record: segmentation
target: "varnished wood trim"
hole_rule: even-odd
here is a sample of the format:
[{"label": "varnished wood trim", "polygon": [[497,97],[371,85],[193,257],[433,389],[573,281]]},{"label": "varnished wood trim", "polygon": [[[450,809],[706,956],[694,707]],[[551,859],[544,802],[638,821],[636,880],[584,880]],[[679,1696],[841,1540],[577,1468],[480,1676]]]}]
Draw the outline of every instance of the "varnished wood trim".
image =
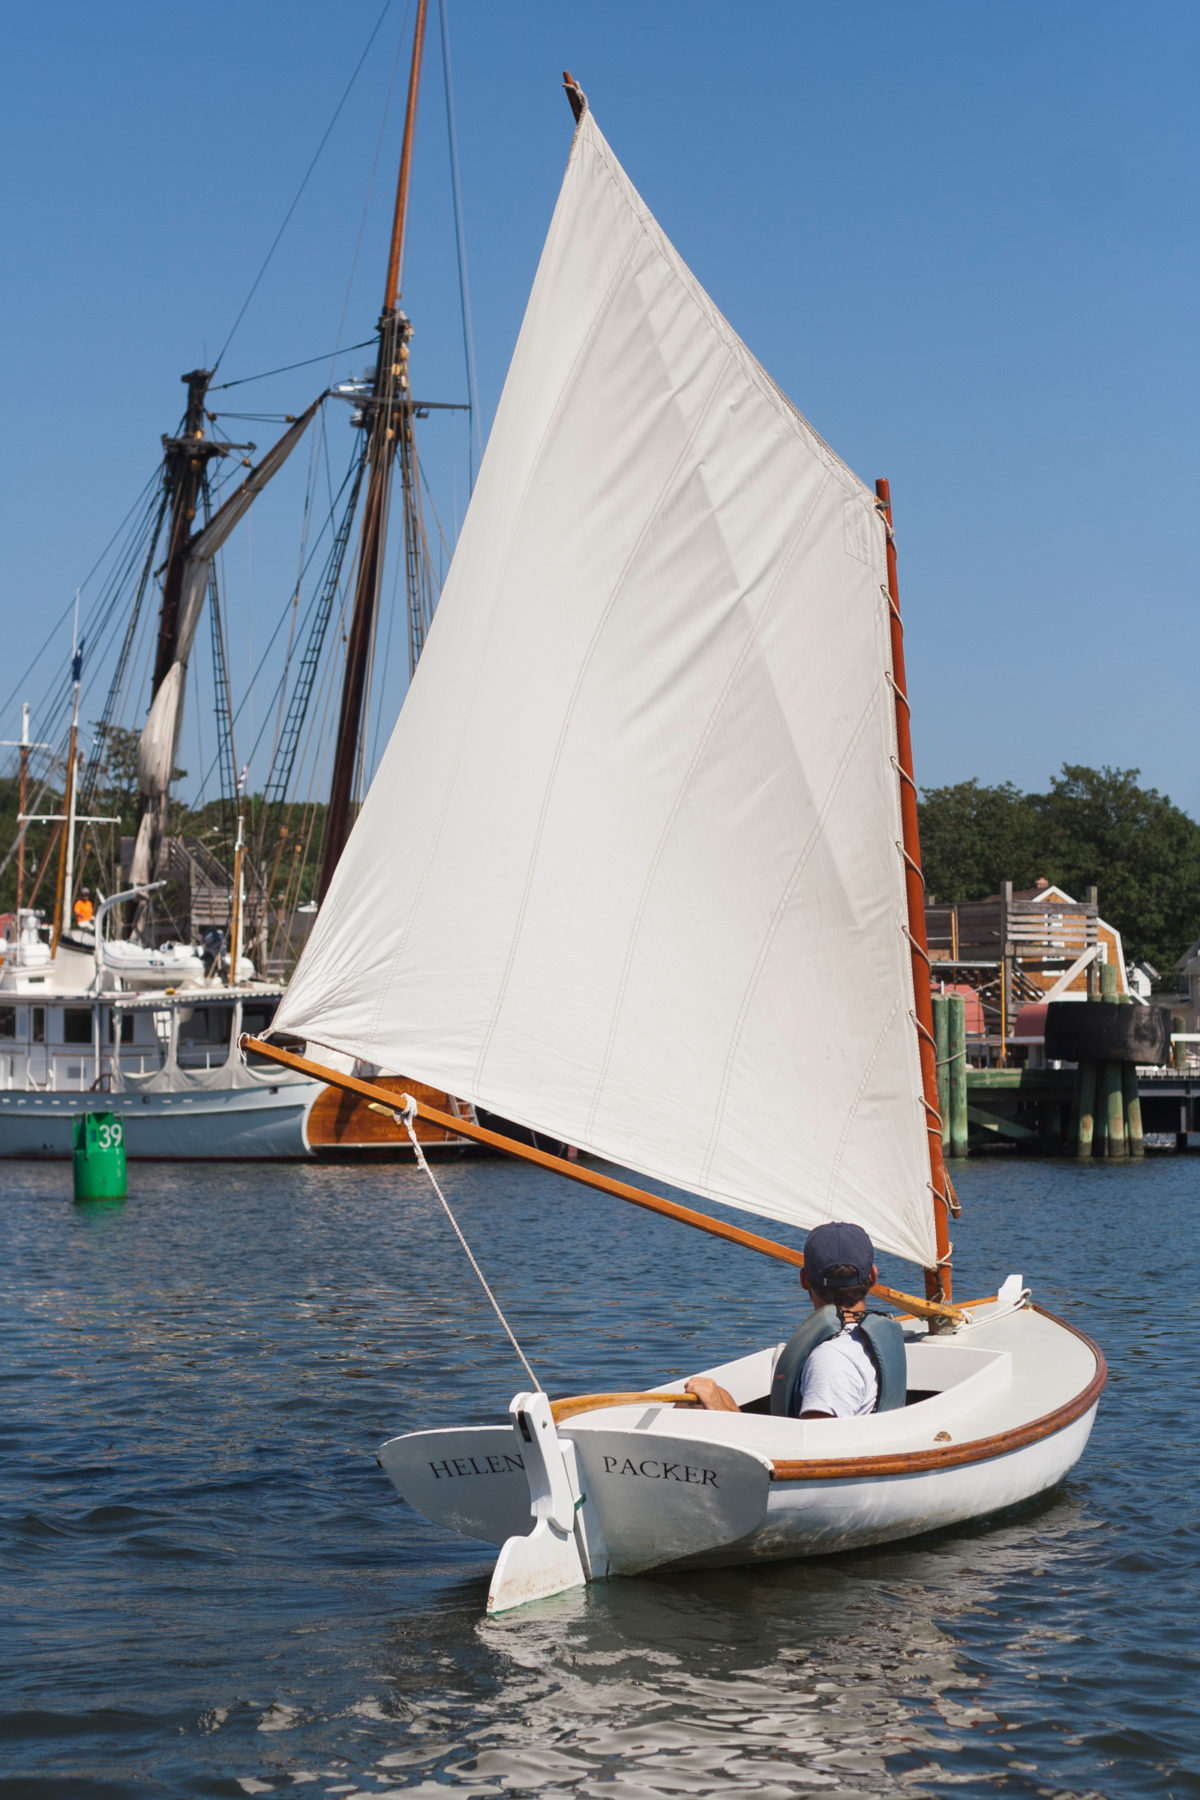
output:
[{"label": "varnished wood trim", "polygon": [[699,1405],[697,1396],[688,1392],[615,1392],[575,1396],[551,1402],[551,1413],[556,1425],[582,1413],[608,1407],[638,1403],[650,1404],[654,1403],[681,1406]]},{"label": "varnished wood trim", "polygon": [[1081,1329],[1035,1305],[1033,1309],[1084,1342],[1097,1360],[1093,1378],[1079,1394],[1055,1410],[1020,1427],[985,1438],[920,1451],[883,1454],[877,1456],[818,1459],[775,1460],[771,1477],[777,1481],[862,1479],[930,1472],[991,1460],[1054,1435],[1079,1419],[1097,1402],[1107,1379],[1107,1363],[1099,1346]]},{"label": "varnished wood trim", "polygon": [[[489,1145],[508,1154],[560,1174],[577,1183],[623,1199],[645,1209],[704,1230],[720,1238],[797,1267],[804,1266],[802,1252],[618,1180],[593,1169],[515,1141],[465,1118],[453,1117],[413,1096],[417,1116],[430,1124]],[[268,1042],[244,1034],[238,1046],[365,1099],[395,1107],[396,1096],[371,1083],[332,1069]],[[962,1310],[877,1284],[869,1292],[913,1315],[924,1319],[959,1321]]]}]

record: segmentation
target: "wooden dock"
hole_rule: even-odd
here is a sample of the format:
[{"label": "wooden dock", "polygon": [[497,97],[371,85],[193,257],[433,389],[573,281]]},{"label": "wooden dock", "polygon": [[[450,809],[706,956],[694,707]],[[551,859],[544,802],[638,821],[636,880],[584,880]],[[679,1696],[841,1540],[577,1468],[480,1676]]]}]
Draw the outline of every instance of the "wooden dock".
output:
[{"label": "wooden dock", "polygon": [[[967,1069],[968,1153],[1000,1149],[1014,1149],[1043,1154],[1069,1154],[1068,1136],[1076,1076],[1074,1070],[1023,1067],[1008,1069]],[[1189,1137],[1200,1131],[1200,1074],[1166,1068],[1138,1074],[1137,1084],[1144,1130],[1150,1151],[1189,1149]]]}]

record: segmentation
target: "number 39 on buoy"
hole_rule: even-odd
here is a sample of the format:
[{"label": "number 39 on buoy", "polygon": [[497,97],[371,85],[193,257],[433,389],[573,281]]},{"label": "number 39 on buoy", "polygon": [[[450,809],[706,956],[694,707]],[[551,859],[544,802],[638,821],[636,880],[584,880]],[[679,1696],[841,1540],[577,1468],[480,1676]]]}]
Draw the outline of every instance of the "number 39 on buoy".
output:
[{"label": "number 39 on buoy", "polygon": [[123,1123],[111,1111],[80,1114],[74,1119],[74,1198],[77,1202],[105,1199],[125,1199],[127,1192],[126,1159]]}]

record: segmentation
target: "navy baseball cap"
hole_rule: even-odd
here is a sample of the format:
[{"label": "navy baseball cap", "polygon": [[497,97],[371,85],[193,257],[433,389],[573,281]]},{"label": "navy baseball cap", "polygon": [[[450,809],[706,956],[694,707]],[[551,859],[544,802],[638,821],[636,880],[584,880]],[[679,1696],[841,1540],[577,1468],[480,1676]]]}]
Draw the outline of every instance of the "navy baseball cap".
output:
[{"label": "navy baseball cap", "polygon": [[826,1292],[871,1285],[874,1253],[869,1235],[861,1226],[847,1222],[829,1222],[816,1227],[809,1233],[804,1246],[805,1267],[812,1283]]}]

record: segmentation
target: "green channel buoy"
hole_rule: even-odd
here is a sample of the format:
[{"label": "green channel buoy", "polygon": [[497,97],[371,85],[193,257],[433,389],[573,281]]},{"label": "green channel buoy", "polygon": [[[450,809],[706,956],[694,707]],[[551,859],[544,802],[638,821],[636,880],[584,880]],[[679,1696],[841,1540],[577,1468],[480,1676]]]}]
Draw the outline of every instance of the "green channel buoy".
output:
[{"label": "green channel buoy", "polygon": [[126,1158],[123,1122],[110,1111],[79,1114],[74,1118],[74,1201],[124,1199],[127,1194]]}]

